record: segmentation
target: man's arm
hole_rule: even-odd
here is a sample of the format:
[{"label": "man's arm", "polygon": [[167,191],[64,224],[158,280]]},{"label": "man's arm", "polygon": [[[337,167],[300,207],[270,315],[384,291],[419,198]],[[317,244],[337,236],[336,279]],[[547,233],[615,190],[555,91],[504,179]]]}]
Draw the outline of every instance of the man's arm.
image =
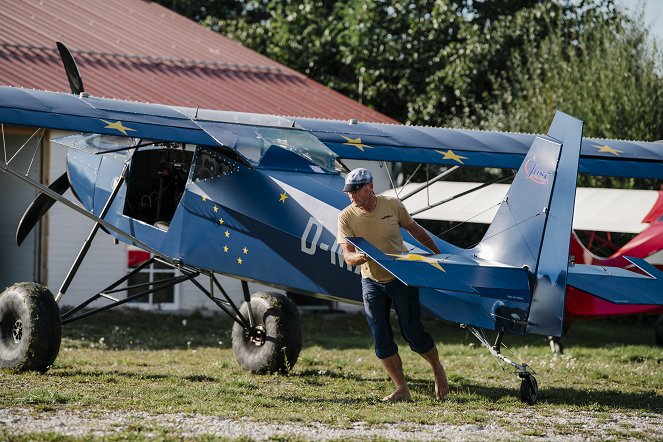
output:
[{"label": "man's arm", "polygon": [[357,251],[354,245],[350,243],[340,243],[343,250],[343,256],[346,263],[353,266],[360,265],[365,263],[369,260],[368,256],[363,253]]},{"label": "man's arm", "polygon": [[433,240],[423,227],[422,227],[415,221],[408,226],[404,227],[409,233],[423,245],[431,250],[434,254],[440,254],[441,252]]}]

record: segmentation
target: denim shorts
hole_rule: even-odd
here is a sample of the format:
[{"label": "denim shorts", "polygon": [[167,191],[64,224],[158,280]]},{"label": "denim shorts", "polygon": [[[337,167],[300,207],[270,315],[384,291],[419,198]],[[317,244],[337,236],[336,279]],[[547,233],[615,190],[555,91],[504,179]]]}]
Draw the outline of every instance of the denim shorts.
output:
[{"label": "denim shorts", "polygon": [[402,335],[413,351],[421,354],[427,352],[433,348],[434,342],[430,334],[424,331],[421,321],[421,313],[418,288],[406,286],[397,279],[384,285],[367,278],[362,278],[362,293],[366,317],[374,339],[375,352],[378,358],[383,359],[396,354],[398,350],[393,338],[393,334],[389,318],[392,305],[396,311]]}]

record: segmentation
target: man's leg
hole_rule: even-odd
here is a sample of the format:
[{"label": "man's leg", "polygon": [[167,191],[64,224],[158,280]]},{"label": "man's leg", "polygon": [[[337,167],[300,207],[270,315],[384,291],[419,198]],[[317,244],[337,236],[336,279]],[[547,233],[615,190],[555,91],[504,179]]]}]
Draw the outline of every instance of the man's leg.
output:
[{"label": "man's leg", "polygon": [[449,386],[444,369],[440,361],[437,349],[434,344],[431,349],[425,353],[420,353],[425,360],[429,362],[433,371],[435,382],[435,394],[437,399],[443,399],[449,392]]},{"label": "man's leg", "polygon": [[384,285],[376,283],[368,279],[362,278],[362,288],[364,305],[367,321],[373,335],[375,352],[396,388],[394,392],[382,399],[386,401],[411,400],[411,395],[403,374],[402,362],[398,353],[398,348],[394,342],[389,318],[391,307],[391,301],[385,294]]},{"label": "man's leg", "polygon": [[401,332],[413,351],[421,355],[431,366],[433,372],[435,383],[435,394],[436,398],[441,399],[449,392],[449,386],[444,369],[439,359],[438,351],[432,338],[423,328],[419,298],[418,288],[406,286],[399,281],[394,281],[388,285],[387,289],[392,300],[397,313]]},{"label": "man's leg", "polygon": [[393,393],[383,398],[383,401],[411,401],[411,394],[405,378],[401,359],[398,353],[393,355],[382,359],[380,359],[384,368],[385,368],[396,388]]}]

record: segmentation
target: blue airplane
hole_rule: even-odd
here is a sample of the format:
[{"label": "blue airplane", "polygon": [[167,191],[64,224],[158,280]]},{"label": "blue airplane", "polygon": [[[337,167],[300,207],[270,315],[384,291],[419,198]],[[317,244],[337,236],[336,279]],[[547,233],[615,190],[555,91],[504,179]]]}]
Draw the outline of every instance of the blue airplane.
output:
[{"label": "blue airplane", "polygon": [[[57,294],[36,283],[17,283],[0,294],[0,366],[13,369],[46,371],[57,357],[63,325],[189,280],[234,320],[232,342],[239,365],[256,373],[286,371],[294,366],[301,348],[301,333],[296,306],[284,295],[270,291],[249,295],[247,282],[256,282],[290,292],[345,302],[362,303],[358,269],[345,264],[336,236],[337,215],[349,202],[342,190],[343,159],[383,160],[458,166],[486,166],[519,169],[486,235],[475,247],[463,250],[432,235],[442,254],[432,254],[403,229],[408,254],[384,254],[362,238],[350,238],[353,244],[404,283],[419,287],[422,306],[427,314],[466,326],[501,363],[512,366],[521,379],[520,400],[534,405],[538,398],[538,385],[532,369],[525,363],[512,361],[501,353],[504,334],[561,336],[567,285],[613,303],[663,305],[663,274],[642,259],[630,258],[638,273],[623,269],[575,264],[568,258],[577,173],[655,178],[663,176],[663,149],[655,143],[586,139],[582,137],[583,122],[559,111],[545,136],[297,118],[186,108],[91,97],[86,93],[71,55],[59,44],[73,94],[0,87],[0,124],[10,125],[75,132],[52,142],[68,149],[66,172],[48,187],[31,179],[5,156],[0,169],[40,191],[39,195],[26,211],[16,231],[19,244],[56,201],[96,222]],[[148,261],[61,316],[58,307],[99,229],[152,255]],[[177,270],[179,275],[156,283],[125,285],[131,276],[155,261]],[[244,291],[244,304],[237,306],[218,281],[216,273],[241,279]],[[108,306],[82,311],[100,297],[113,301]],[[70,188],[81,206],[62,195]],[[487,332],[496,332],[495,342],[488,340]]]}]

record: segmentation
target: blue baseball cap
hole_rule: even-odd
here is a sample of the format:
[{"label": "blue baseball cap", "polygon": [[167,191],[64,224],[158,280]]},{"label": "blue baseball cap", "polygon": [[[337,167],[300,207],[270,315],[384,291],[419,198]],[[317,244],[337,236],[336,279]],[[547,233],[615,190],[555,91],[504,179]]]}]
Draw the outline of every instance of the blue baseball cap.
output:
[{"label": "blue baseball cap", "polygon": [[348,173],[345,179],[345,184],[342,192],[352,192],[356,191],[360,189],[365,185],[373,182],[373,178],[371,172],[364,168],[356,168]]}]

